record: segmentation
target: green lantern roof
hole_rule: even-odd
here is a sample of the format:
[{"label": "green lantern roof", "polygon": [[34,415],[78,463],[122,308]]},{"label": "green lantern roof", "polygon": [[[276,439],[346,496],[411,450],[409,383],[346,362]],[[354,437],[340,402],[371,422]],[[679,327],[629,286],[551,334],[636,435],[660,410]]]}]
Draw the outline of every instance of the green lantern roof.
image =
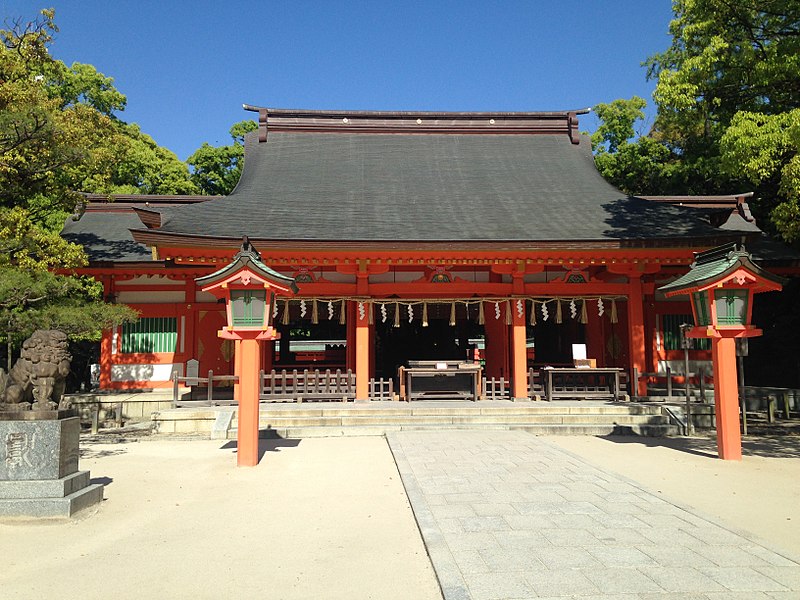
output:
[{"label": "green lantern roof", "polygon": [[751,256],[743,247],[739,247],[736,243],[730,243],[699,253],[695,253],[695,260],[688,272],[677,279],[659,288],[659,290],[669,296],[704,288],[724,279],[738,270],[743,269],[754,275],[759,283],[757,291],[767,291],[780,288],[786,280],[764,270],[753,262]]}]

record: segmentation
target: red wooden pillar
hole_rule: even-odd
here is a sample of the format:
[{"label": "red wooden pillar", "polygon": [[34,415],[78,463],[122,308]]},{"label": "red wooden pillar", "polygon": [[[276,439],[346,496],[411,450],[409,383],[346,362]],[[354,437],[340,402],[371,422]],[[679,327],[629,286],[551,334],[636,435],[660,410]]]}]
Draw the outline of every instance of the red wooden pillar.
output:
[{"label": "red wooden pillar", "polygon": [[261,342],[254,339],[243,339],[237,342],[241,351],[241,357],[237,373],[240,383],[240,397],[238,407],[237,458],[237,466],[254,466],[258,465],[259,390],[258,379],[261,362]]},{"label": "red wooden pillar", "polygon": [[370,338],[369,316],[368,312],[373,307],[368,303],[356,303],[355,317],[355,354],[356,376],[356,401],[369,401],[369,376],[370,362],[369,358]]},{"label": "red wooden pillar", "polygon": [[493,377],[497,378],[504,377],[508,379],[509,375],[508,356],[508,327],[505,320],[504,309],[504,303],[500,303],[501,313],[499,320],[496,316],[494,302],[484,302],[485,322],[484,326],[485,338],[485,358],[486,364],[485,369],[487,377]]},{"label": "red wooden pillar", "polygon": [[731,337],[725,338],[712,338],[712,352],[714,375],[714,385],[718,456],[724,460],[741,460],[742,456],[739,410],[735,339]]},{"label": "red wooden pillar", "polygon": [[[605,357],[604,340],[602,322],[602,318],[597,315],[595,302],[590,302],[587,306],[587,314],[588,320],[585,326],[585,330],[587,350],[587,358],[593,358],[597,360],[597,366],[601,367],[605,366]],[[596,309],[592,315],[592,308]]]},{"label": "red wooden pillar", "polygon": [[528,400],[527,371],[525,302],[512,300],[511,305],[511,309],[513,314],[512,321],[512,342],[511,346],[512,350],[512,364],[513,366],[511,395],[513,400]]},{"label": "red wooden pillar", "polygon": [[102,332],[101,348],[100,355],[100,364],[99,385],[101,389],[109,389],[111,385],[112,351],[113,338],[116,327]]},{"label": "red wooden pillar", "polygon": [[241,375],[240,375],[242,367],[242,353],[241,340],[234,340],[234,374],[239,376],[238,382],[235,380],[233,394],[234,400],[241,401]]},{"label": "red wooden pillar", "polygon": [[346,368],[354,372],[356,369],[356,321],[353,308],[356,302],[347,301],[344,307],[346,318]]},{"label": "red wooden pillar", "polygon": [[[628,307],[628,327],[631,370],[636,369],[640,374],[646,372],[645,328],[644,319],[642,284],[641,275],[630,275],[629,280]],[[636,389],[631,391],[640,396],[644,396],[647,392],[646,380],[641,378]]]}]

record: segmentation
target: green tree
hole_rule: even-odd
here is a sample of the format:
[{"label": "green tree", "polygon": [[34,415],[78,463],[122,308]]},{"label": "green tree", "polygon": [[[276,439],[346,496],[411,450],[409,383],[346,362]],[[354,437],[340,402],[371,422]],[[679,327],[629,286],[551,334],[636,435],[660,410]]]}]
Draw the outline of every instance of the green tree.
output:
[{"label": "green tree", "polygon": [[74,190],[82,188],[85,181],[112,181],[114,158],[127,134],[113,112],[124,108],[125,98],[113,88],[112,82],[89,65],[76,64],[69,68],[49,55],[48,46],[57,30],[52,10],[44,10],[40,19],[29,23],[16,22],[9,30],[0,30],[0,305],[0,339],[7,343],[7,361],[11,360],[11,349],[38,327],[54,327],[65,331],[74,339],[97,338],[103,328],[135,319],[137,314],[128,307],[103,303],[101,284],[69,275],[70,270],[87,264],[82,247],[64,241],[58,234],[67,214],[73,210],[78,196]]},{"label": "green tree", "polygon": [[192,179],[204,193],[214,195],[227,195],[234,189],[240,178],[244,161],[244,139],[247,133],[258,128],[254,121],[246,120],[234,124],[229,131],[233,140],[232,144],[218,147],[212,146],[206,142],[187,159],[187,163],[193,168]]},{"label": "green tree", "polygon": [[[792,140],[793,111],[800,106],[800,3],[795,0],[673,0],[675,19],[669,24],[673,42],[667,50],[647,59],[648,77],[658,80],[654,96],[658,111],[652,138],[666,146],[677,160],[675,182],[684,184],[682,193],[720,193],[754,188],[757,199],[753,207],[762,227],[773,227],[787,240],[800,240],[797,199],[793,191],[799,187],[797,166],[794,162],[797,146]],[[748,134],[758,139],[748,143]]]}]

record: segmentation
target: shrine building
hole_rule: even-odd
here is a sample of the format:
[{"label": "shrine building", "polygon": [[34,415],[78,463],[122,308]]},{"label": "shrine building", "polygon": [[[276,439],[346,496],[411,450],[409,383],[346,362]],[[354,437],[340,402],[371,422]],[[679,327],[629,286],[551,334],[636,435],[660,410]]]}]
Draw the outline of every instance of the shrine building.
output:
[{"label": "shrine building", "polygon": [[[243,175],[229,196],[88,196],[84,209],[66,222],[63,237],[85,247],[91,264],[80,271],[102,281],[107,299],[132,306],[141,313],[140,321],[105,333],[101,345],[101,389],[170,387],[172,375],[185,373],[187,361],[199,361],[199,373],[234,374],[235,344],[216,335],[226,322],[225,306],[194,281],[229,264],[246,236],[267,267],[294,280],[300,292],[291,298],[278,298],[269,316],[281,339],[267,343],[261,366],[264,371],[349,370],[355,374],[355,400],[369,400],[374,380],[397,379],[398,369],[414,361],[466,361],[481,364],[484,377],[503,381],[510,398],[527,398],[529,370],[573,364],[573,344],[585,344],[586,357],[598,367],[621,367],[625,373],[656,373],[682,358],[679,325],[691,321],[691,309],[686,299],[666,299],[656,288],[687,272],[695,253],[733,241],[753,245],[763,236],[748,213],[747,194],[709,197],[631,197],[606,182],[596,170],[588,137],[578,132],[580,111],[491,113],[310,111],[245,107],[258,113],[258,129],[247,136]],[[708,347],[691,350],[691,361],[710,360]],[[633,381],[632,394],[644,393],[644,377]]]}]

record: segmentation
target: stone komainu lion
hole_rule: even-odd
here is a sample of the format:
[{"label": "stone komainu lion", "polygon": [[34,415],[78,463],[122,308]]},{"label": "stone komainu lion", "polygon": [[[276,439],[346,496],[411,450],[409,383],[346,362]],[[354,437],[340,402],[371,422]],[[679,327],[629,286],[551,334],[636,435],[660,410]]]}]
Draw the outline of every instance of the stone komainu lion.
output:
[{"label": "stone komainu lion", "polygon": [[8,374],[0,373],[0,403],[5,403],[7,409],[25,409],[30,408],[44,410],[67,407],[60,406],[65,386],[66,377],[70,370],[71,356],[68,350],[67,335],[57,330],[37,330],[23,343],[20,356]]}]

